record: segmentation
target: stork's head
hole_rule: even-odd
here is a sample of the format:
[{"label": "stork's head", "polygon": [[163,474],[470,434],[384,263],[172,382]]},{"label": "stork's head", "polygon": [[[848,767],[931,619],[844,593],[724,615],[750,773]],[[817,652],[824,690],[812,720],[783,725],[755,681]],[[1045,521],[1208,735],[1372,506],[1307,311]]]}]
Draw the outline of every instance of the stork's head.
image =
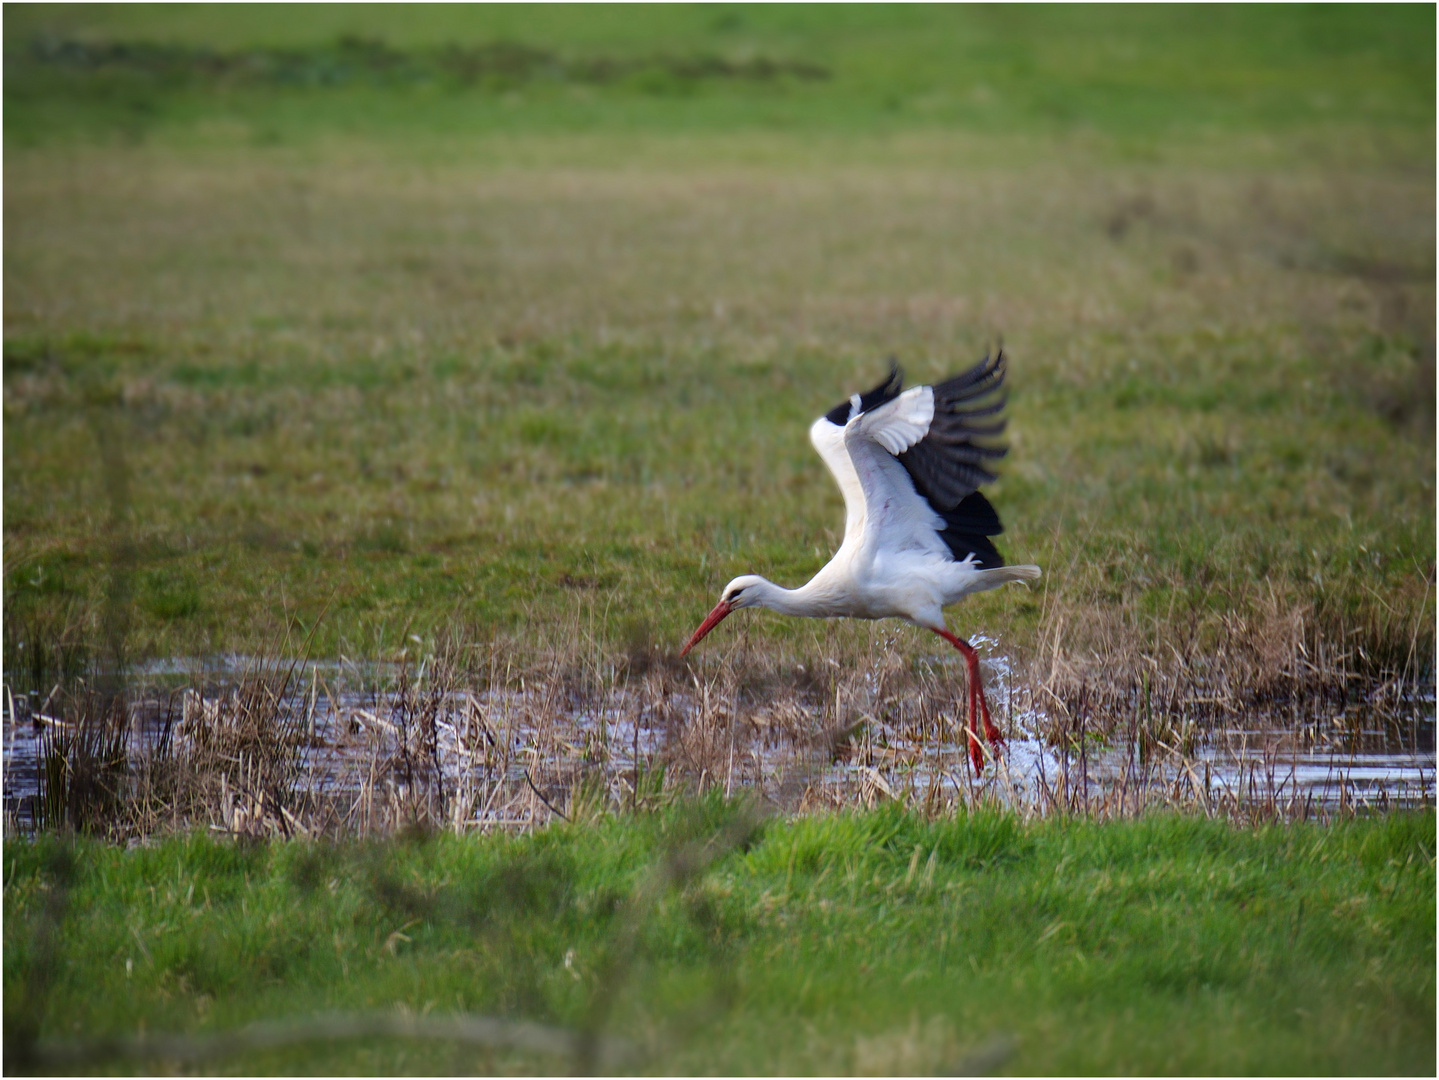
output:
[{"label": "stork's head", "polygon": [[755,606],[760,603],[765,579],[755,575],[743,575],[732,580],[725,588],[718,603],[705,619],[682,649],[679,655],[683,656],[735,609]]}]

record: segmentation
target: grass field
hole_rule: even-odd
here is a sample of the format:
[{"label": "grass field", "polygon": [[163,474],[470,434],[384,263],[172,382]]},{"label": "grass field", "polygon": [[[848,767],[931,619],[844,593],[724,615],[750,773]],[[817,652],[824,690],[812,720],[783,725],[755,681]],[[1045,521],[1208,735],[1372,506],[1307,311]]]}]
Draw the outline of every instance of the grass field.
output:
[{"label": "grass field", "polygon": [[[1020,1073],[1427,1074],[1434,1062],[1434,815],[1429,814],[1253,830],[1177,817],[1098,825],[1063,819],[1029,825],[984,814],[931,824],[893,810],[736,827],[741,811],[717,803],[509,838],[416,840],[334,848],[285,843],[244,847],[194,836],[135,851],[92,843],[6,844],[4,973],[7,1071],[40,1065],[59,1039],[229,1030],[255,1020],[373,1011],[434,1020],[457,1013],[514,1017],[625,1040],[638,1055],[628,1067],[664,1073],[935,1073],[1002,1068]],[[205,1062],[220,1073],[567,1072],[569,1056],[484,1049],[454,1041],[368,1038],[222,1056]],[[654,867],[667,867],[672,889],[654,889]]]},{"label": "grass field", "polygon": [[[605,647],[677,645],[730,575],[751,569],[793,584],[820,566],[838,541],[840,500],[804,437],[807,420],[879,374],[892,353],[919,379],[945,375],[1002,339],[1013,360],[1012,453],[994,490],[1008,557],[1048,569],[1038,592],[980,598],[959,616],[1023,655],[1046,630],[1066,653],[1142,652],[1301,622],[1375,673],[1425,667],[1432,652],[1434,189],[1432,13],[1423,9],[1159,10],[734,9],[398,11],[387,9],[162,9],[17,8],[6,21],[5,669],[43,682],[90,649],[143,657],[270,649],[319,620],[317,654],[382,655],[459,621],[533,648],[561,622],[582,618]],[[815,655],[872,632],[756,617],[743,632],[764,645]],[[549,64],[495,66],[457,83],[436,60],[446,42],[476,48],[498,40],[547,52]],[[698,59],[821,66],[828,77],[684,74]],[[364,61],[378,40],[400,59]],[[620,76],[584,75],[605,60]]]}]

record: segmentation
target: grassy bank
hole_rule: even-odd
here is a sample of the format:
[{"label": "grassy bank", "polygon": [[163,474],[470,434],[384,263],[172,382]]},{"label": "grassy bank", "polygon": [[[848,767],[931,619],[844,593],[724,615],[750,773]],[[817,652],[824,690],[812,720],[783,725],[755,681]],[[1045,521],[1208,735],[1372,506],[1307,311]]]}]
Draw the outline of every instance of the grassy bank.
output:
[{"label": "grassy bank", "polygon": [[[1247,830],[1182,817],[1095,824],[1059,819],[1030,824],[988,815],[927,822],[894,811],[760,824],[716,803],[545,830],[520,839],[436,837],[357,846],[239,845],[194,835],[135,850],[52,839],[5,845],[5,1005],[7,1072],[24,1065],[27,1046],[142,1032],[216,1033],[256,1021],[370,1010],[434,1017],[460,1012],[522,1019],[624,1039],[641,1054],[629,1067],[666,1072],[935,1072],[978,1061],[1024,1073],[1428,1073],[1435,1059],[1433,814]],[[478,1050],[459,1043],[370,1039],[221,1058],[206,1066],[224,1071],[418,1072],[566,1070],[565,1057]]]}]

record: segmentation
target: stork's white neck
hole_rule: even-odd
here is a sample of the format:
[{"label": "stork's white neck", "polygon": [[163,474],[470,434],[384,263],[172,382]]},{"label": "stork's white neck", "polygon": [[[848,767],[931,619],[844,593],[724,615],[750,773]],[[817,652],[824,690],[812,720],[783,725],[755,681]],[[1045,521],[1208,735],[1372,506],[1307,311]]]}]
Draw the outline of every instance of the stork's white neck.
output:
[{"label": "stork's white neck", "polygon": [[815,617],[825,617],[841,613],[832,609],[834,598],[818,578],[797,589],[788,589],[777,585],[762,577],[750,588],[754,598],[751,606],[759,606],[787,615]]}]

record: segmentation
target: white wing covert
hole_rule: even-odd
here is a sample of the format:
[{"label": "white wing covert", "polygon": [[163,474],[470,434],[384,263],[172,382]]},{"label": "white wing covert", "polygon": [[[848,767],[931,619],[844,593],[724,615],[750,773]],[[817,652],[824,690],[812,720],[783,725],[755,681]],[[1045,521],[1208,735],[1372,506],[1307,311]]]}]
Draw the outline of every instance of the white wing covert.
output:
[{"label": "white wing covert", "polygon": [[916,444],[927,435],[934,415],[934,396],[931,386],[918,386],[905,391],[892,400],[869,412],[862,413],[853,419],[862,433],[896,457]]}]

